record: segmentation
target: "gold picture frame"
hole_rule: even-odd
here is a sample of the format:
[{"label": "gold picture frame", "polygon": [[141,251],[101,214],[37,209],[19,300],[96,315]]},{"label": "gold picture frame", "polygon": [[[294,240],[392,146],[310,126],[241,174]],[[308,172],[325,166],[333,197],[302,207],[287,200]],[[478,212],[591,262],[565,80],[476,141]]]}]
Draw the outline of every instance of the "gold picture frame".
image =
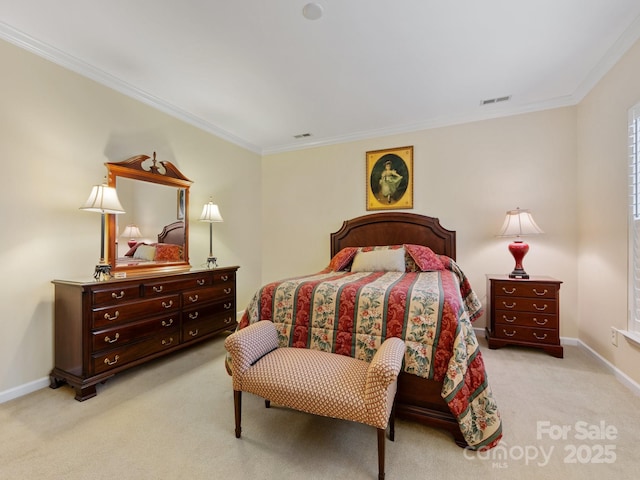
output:
[{"label": "gold picture frame", "polygon": [[366,210],[413,209],[413,146],[407,146],[366,152]]}]

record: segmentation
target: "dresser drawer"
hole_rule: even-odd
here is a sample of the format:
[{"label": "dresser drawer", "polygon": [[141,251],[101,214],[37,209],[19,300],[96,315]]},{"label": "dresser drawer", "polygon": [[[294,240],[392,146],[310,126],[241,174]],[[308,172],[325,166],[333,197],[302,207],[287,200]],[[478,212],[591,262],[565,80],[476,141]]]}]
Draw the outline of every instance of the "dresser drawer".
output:
[{"label": "dresser drawer", "polygon": [[511,281],[496,281],[494,287],[494,293],[499,296],[528,297],[538,298],[555,299],[557,295],[557,290],[554,284],[539,282],[527,282],[519,283]]},{"label": "dresser drawer", "polygon": [[91,335],[92,339],[92,351],[95,352],[121,346],[140,339],[158,334],[161,332],[166,332],[179,326],[179,311],[171,315],[161,316],[138,322],[121,324],[120,326],[93,331]]},{"label": "dresser drawer", "polygon": [[557,329],[559,324],[557,315],[550,314],[552,315],[533,313],[529,312],[505,311],[498,310],[495,314],[496,329],[500,325],[506,325],[525,326],[539,328],[548,328]]},{"label": "dresser drawer", "polygon": [[235,295],[235,283],[224,284],[224,283],[218,286],[187,291],[182,294],[183,303],[183,307],[186,308],[193,305],[198,305],[212,301],[219,300],[226,298],[233,298]]},{"label": "dresser drawer", "polygon": [[92,290],[92,303],[96,306],[107,303],[112,304],[130,301],[140,298],[141,294],[141,289],[139,284],[126,284],[123,285],[101,289],[96,289]]},{"label": "dresser drawer", "polygon": [[183,322],[182,336],[183,342],[186,342],[197,339],[210,333],[226,330],[234,330],[238,323],[234,320],[235,316],[234,312],[230,312],[207,317],[203,317],[197,320],[191,320]]},{"label": "dresser drawer", "polygon": [[225,272],[214,272],[213,279],[213,284],[218,285],[225,283],[235,283],[235,271],[227,271]]},{"label": "dresser drawer", "polygon": [[233,298],[219,302],[213,303],[190,309],[185,308],[182,319],[183,323],[198,320],[213,315],[224,313],[231,313],[235,315],[235,302]]},{"label": "dresser drawer", "polygon": [[147,297],[161,296],[170,293],[177,292],[189,289],[204,287],[212,285],[213,278],[211,275],[204,273],[204,274],[185,279],[175,280],[168,280],[166,279],[144,282],[143,287],[144,296]]},{"label": "dresser drawer", "polygon": [[559,334],[557,330],[549,329],[544,329],[500,324],[496,326],[494,333],[495,337],[508,340],[513,340],[539,344],[559,344]]},{"label": "dresser drawer", "polygon": [[121,347],[101,353],[92,354],[92,369],[93,374],[101,373],[113,369],[155,353],[175,347],[180,344],[180,331],[177,327],[170,331],[166,332],[162,335],[157,335],[133,344],[125,345]]},{"label": "dresser drawer", "polygon": [[92,309],[92,328],[98,328],[135,320],[154,315],[176,311],[180,310],[180,297],[177,293],[176,295],[166,296],[155,299],[144,300],[133,303],[125,303]]},{"label": "dresser drawer", "polygon": [[497,296],[495,299],[495,307],[496,311],[504,310],[509,311],[521,311],[539,313],[555,314],[557,306],[556,300],[552,300],[543,298],[517,297],[511,297]]}]

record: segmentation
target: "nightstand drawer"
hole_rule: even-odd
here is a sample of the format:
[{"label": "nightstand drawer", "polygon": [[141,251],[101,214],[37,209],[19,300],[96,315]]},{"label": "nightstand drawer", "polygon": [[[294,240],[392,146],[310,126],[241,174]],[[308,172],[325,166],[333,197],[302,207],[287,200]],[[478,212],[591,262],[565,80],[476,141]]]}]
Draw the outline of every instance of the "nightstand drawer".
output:
[{"label": "nightstand drawer", "polygon": [[499,325],[504,325],[525,326],[539,328],[545,328],[558,329],[558,317],[554,315],[541,314],[528,312],[519,312],[500,310],[495,311],[495,319],[496,327]]},{"label": "nightstand drawer", "polygon": [[558,344],[559,342],[558,330],[548,329],[544,329],[506,325],[496,325],[494,333],[495,337],[508,340],[513,340],[539,344]]},{"label": "nightstand drawer", "polygon": [[555,314],[556,312],[557,305],[555,300],[541,299],[526,297],[511,297],[497,296],[495,299],[495,310],[520,311],[539,313]]},{"label": "nightstand drawer", "polygon": [[555,284],[540,282],[532,282],[520,283],[513,281],[495,281],[494,294],[500,296],[527,297],[553,299],[555,299],[557,295],[557,289]]}]

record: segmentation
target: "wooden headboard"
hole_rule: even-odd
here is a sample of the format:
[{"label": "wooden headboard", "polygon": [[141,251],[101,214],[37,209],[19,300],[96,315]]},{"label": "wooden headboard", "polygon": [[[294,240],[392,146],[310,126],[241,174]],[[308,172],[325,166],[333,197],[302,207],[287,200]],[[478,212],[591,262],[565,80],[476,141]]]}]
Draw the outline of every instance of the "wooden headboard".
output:
[{"label": "wooden headboard", "polygon": [[178,245],[184,245],[185,241],[185,226],[183,221],[178,221],[165,226],[160,234],[158,234],[158,243],[164,243]]},{"label": "wooden headboard", "polygon": [[340,230],[331,234],[331,258],[344,247],[375,246],[405,244],[415,244],[427,246],[436,253],[446,255],[455,260],[456,256],[456,232],[443,228],[436,218],[410,213],[386,212],[361,216],[344,222]]}]

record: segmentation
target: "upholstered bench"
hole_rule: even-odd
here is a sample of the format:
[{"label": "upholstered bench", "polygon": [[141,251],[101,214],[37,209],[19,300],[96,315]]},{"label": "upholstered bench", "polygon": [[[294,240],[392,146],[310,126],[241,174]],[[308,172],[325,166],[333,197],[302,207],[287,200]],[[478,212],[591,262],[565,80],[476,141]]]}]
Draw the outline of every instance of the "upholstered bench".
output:
[{"label": "upholstered bench", "polygon": [[225,341],[225,347],[230,352],[234,395],[235,421],[235,434],[238,439],[241,435],[241,395],[243,391],[263,397],[267,407],[273,402],[280,405],[308,413],[363,423],[378,428],[378,478],[384,479],[385,443],[386,428],[390,427],[389,438],[394,441],[394,421],[393,408],[398,376],[404,359],[405,345],[400,338],[389,338],[385,340],[372,359],[371,363],[337,354],[301,348],[279,347],[277,330],[271,321],[260,321],[230,335]]}]

